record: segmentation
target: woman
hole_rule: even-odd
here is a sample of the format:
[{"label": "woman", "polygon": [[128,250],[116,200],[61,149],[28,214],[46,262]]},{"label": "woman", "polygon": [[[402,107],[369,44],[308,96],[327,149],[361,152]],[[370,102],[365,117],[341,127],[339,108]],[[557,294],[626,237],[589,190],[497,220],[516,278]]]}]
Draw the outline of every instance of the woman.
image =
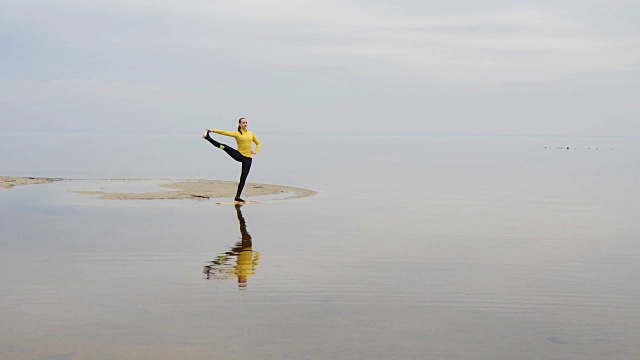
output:
[{"label": "woman", "polygon": [[[254,134],[247,130],[247,120],[244,118],[239,118],[237,131],[232,132],[221,130],[211,129],[207,129],[202,137],[215,146],[223,150],[236,161],[242,163],[242,170],[238,186],[236,195],[234,200],[238,202],[245,202],[240,196],[250,169],[252,161],[252,155],[257,154],[261,146],[261,144]],[[212,139],[209,135],[210,132],[232,137],[234,137],[237,143],[237,150],[225,144],[222,144]],[[256,149],[252,149],[252,143],[256,143]]]}]

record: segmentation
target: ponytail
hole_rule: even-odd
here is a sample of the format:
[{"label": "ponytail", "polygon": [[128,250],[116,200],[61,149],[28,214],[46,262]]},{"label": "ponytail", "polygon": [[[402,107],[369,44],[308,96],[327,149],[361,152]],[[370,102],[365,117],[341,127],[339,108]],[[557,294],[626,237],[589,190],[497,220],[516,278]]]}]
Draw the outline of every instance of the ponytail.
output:
[{"label": "ponytail", "polygon": [[[237,129],[240,134],[242,134],[242,130],[240,124],[239,126],[238,124],[238,128]],[[238,121],[239,124],[241,123],[240,122],[244,119],[246,118],[240,118]]]}]

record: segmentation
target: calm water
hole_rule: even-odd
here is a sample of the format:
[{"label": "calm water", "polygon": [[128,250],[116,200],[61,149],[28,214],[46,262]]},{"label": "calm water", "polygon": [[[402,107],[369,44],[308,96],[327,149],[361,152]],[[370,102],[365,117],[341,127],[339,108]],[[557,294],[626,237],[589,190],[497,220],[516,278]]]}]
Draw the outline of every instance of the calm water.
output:
[{"label": "calm water", "polygon": [[[637,139],[502,138],[262,136],[264,149],[254,163],[250,181],[307,187],[321,192],[315,197],[289,201],[269,201],[237,208],[208,201],[99,201],[71,190],[100,188],[137,191],[155,188],[157,181],[127,183],[86,180],[16,188],[0,192],[0,359],[328,359],[639,359],[640,351],[640,284],[636,279],[640,269],[640,190],[640,148]],[[211,178],[235,180],[239,165],[195,136],[110,137],[54,135],[34,139],[6,135],[0,145],[0,175],[73,177],[91,179],[116,178]]]}]

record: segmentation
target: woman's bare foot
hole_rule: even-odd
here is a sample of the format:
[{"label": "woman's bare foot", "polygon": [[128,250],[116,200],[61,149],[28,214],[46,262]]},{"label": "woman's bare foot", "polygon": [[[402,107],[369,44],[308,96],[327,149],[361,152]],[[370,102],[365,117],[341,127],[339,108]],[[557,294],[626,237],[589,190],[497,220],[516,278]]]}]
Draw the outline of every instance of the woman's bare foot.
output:
[{"label": "woman's bare foot", "polygon": [[208,135],[210,131],[209,129],[206,129],[205,133],[201,136],[204,138],[206,138]]}]

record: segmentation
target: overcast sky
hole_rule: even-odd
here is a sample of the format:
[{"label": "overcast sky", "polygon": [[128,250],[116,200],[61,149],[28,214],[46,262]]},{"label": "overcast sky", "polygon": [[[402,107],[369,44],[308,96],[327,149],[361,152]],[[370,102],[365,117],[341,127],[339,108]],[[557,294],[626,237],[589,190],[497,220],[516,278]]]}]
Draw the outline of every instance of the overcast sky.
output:
[{"label": "overcast sky", "polygon": [[47,131],[53,132],[156,133],[197,133],[205,127],[233,129],[240,115],[249,118],[250,128],[259,133],[455,133],[549,135],[640,135],[640,1],[557,0],[511,1],[303,0],[222,1],[208,0],[0,0],[0,119],[2,132]]}]

